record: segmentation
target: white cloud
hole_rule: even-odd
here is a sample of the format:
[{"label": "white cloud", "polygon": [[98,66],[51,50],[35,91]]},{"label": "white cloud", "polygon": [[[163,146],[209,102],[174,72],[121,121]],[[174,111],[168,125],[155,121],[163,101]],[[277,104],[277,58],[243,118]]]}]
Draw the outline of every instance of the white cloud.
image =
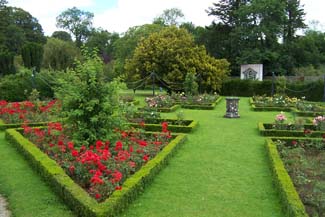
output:
[{"label": "white cloud", "polygon": [[96,26],[101,27],[109,31],[124,32],[131,26],[142,25],[146,23],[152,23],[153,19],[161,14],[166,9],[174,8],[178,8],[184,13],[185,17],[185,21],[190,21],[197,25],[203,26],[208,25],[213,21],[213,17],[209,17],[205,10],[213,4],[213,1],[209,0],[192,1],[184,0],[119,0],[117,5],[115,8],[111,8],[99,14],[95,14],[94,22]]}]

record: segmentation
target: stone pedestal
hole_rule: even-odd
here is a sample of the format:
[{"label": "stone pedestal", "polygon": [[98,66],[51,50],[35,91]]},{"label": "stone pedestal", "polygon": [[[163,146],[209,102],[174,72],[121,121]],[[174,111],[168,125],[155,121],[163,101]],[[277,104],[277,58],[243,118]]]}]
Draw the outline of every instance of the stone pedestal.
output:
[{"label": "stone pedestal", "polygon": [[226,114],[223,116],[226,118],[238,118],[241,116],[238,113],[239,102],[239,98],[237,97],[226,97]]}]

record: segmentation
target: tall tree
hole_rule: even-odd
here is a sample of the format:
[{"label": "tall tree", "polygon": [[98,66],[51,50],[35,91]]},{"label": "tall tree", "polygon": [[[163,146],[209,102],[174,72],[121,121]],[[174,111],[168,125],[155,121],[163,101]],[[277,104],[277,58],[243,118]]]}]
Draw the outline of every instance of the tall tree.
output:
[{"label": "tall tree", "polygon": [[86,43],[86,46],[91,49],[97,48],[98,50],[99,55],[101,56],[105,63],[106,63],[110,62],[113,58],[113,45],[119,38],[119,34],[117,33],[111,33],[105,30],[101,29],[94,29],[88,39]]},{"label": "tall tree", "polygon": [[73,42],[64,41],[56,38],[51,37],[53,38],[48,38],[47,42],[44,46],[43,62],[42,63],[43,67],[55,70],[62,70],[66,71],[68,68],[72,68],[74,63],[75,59],[78,59],[80,55],[80,51]]},{"label": "tall tree", "polygon": [[228,62],[224,59],[218,60],[206,54],[206,49],[202,46],[197,46],[194,42],[193,37],[184,29],[172,26],[164,28],[161,32],[153,33],[147,38],[140,41],[134,52],[133,58],[128,61],[124,69],[129,73],[130,77],[141,78],[148,76],[150,72],[154,72],[161,78],[170,82],[183,83],[188,72],[194,73],[195,75],[199,75],[202,79],[201,85],[203,90],[209,91],[214,90],[218,90],[221,86],[223,79],[228,75]]},{"label": "tall tree", "polygon": [[53,32],[51,37],[59,39],[64,41],[71,42],[72,42],[72,40],[71,36],[68,32],[64,31],[55,31]]},{"label": "tall tree", "polygon": [[162,14],[154,19],[154,23],[158,24],[162,24],[167,26],[174,25],[180,25],[181,19],[184,18],[184,14],[183,13],[180,9],[176,8],[173,8],[169,9],[165,9]]},{"label": "tall tree", "polygon": [[62,12],[56,19],[57,23],[57,27],[61,28],[66,29],[71,32],[74,36],[76,41],[76,44],[79,48],[82,44],[88,37],[91,32],[92,26],[92,22],[94,15],[93,13],[85,11],[83,11],[75,7],[74,7]]}]

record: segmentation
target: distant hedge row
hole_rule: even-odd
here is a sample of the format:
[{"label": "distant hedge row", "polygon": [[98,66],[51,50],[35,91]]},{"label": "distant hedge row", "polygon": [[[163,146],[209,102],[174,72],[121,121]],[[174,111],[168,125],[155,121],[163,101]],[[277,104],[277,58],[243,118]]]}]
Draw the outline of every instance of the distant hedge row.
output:
[{"label": "distant hedge row", "polygon": [[[264,95],[270,96],[272,91],[272,80],[257,81],[249,80],[231,79],[224,82],[221,91],[221,95],[228,96],[243,96],[250,97],[256,95]],[[296,83],[287,83],[286,88],[287,86],[286,94],[290,97],[306,97],[306,100],[313,101],[322,101],[324,93],[324,82],[321,80],[317,81],[305,83],[300,82]],[[276,91],[276,82],[274,88]]]}]

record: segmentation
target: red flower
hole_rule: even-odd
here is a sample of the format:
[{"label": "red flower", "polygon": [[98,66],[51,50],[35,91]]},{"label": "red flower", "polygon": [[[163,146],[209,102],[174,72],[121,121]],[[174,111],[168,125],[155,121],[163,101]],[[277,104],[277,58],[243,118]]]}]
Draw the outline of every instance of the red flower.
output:
[{"label": "red flower", "polygon": [[122,186],[117,186],[116,185],[115,190],[122,190]]},{"label": "red flower", "polygon": [[50,142],[49,147],[54,147],[55,146],[52,142],[51,144]]},{"label": "red flower", "polygon": [[95,174],[91,179],[90,181],[94,184],[96,185],[97,184],[103,184],[104,182],[100,177]]},{"label": "red flower", "polygon": [[96,199],[100,199],[101,198],[101,194],[97,193],[95,196]]},{"label": "red flower", "polygon": [[73,157],[78,157],[79,154],[77,150],[72,150],[71,153]]},{"label": "red flower", "polygon": [[68,149],[73,150],[74,148],[74,146],[73,141],[72,143],[71,141],[67,143],[68,147]]},{"label": "red flower", "polygon": [[122,174],[122,173],[117,170],[116,169],[112,175],[113,177],[113,181],[112,179],[113,183],[118,182],[121,180],[123,175]]},{"label": "red flower", "polygon": [[123,145],[121,141],[117,141],[115,147],[115,151],[118,151],[123,149]]},{"label": "red flower", "polygon": [[74,164],[73,166],[72,164],[69,168],[69,171],[73,174],[75,170]]},{"label": "red flower", "polygon": [[144,121],[140,121],[142,122],[139,122],[139,126],[142,128],[146,127],[145,126],[145,122]]},{"label": "red flower", "polygon": [[146,147],[147,146],[147,142],[143,140],[138,140],[138,144],[143,147]]},{"label": "red flower", "polygon": [[162,132],[168,132],[168,128],[167,130],[168,126],[168,123],[167,122],[163,122],[161,123],[162,127]]},{"label": "red flower", "polygon": [[293,140],[292,143],[292,145],[295,145],[293,146],[297,145],[297,141],[295,140]]},{"label": "red flower", "polygon": [[104,145],[102,141],[101,140],[97,140],[96,143],[96,149],[98,150]]},{"label": "red flower", "polygon": [[144,155],[143,158],[143,159],[145,162],[149,160],[149,156],[148,155]]}]

